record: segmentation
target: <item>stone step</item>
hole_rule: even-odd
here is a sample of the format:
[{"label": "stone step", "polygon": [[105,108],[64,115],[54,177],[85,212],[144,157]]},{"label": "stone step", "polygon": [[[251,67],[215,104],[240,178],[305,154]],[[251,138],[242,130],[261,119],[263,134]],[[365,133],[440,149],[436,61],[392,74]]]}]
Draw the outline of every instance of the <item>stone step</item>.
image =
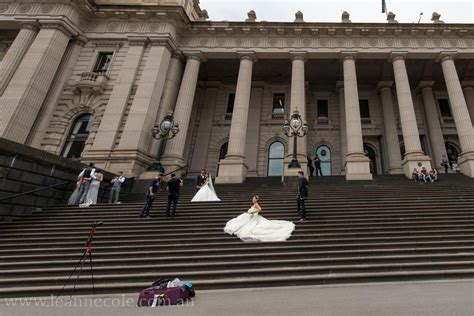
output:
[{"label": "stone step", "polygon": [[[247,288],[277,286],[326,284],[372,282],[391,281],[420,280],[426,280],[439,279],[441,275],[445,279],[474,278],[474,269],[461,269],[459,270],[437,270],[415,271],[402,271],[371,273],[336,273],[315,275],[305,274],[290,276],[261,277],[257,276],[234,278],[226,278],[199,280],[191,280],[196,290],[239,288]],[[10,297],[15,297],[30,296],[32,292],[37,296],[48,296],[57,294],[62,290],[62,285],[55,286],[6,287],[0,289],[0,296],[5,298]],[[95,294],[128,293],[137,293],[142,289],[150,286],[151,282],[138,282],[130,283],[112,282],[114,283],[98,284],[95,288]],[[68,287],[67,290],[62,292],[62,295],[68,295],[71,293],[78,295],[92,294],[92,285],[79,285],[72,290],[72,286]],[[155,275],[153,280],[157,280]]]}]

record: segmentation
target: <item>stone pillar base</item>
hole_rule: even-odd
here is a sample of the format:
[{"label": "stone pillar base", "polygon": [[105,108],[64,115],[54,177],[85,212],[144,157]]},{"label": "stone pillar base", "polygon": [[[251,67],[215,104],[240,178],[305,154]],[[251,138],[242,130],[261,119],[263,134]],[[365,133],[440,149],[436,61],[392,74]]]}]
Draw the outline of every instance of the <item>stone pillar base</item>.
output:
[{"label": "stone pillar base", "polygon": [[215,180],[215,183],[243,183],[246,179],[248,167],[246,164],[244,159],[224,159],[219,162],[219,172]]},{"label": "stone pillar base", "polygon": [[407,178],[411,179],[412,177],[412,173],[414,168],[421,169],[422,167],[426,167],[427,171],[431,169],[431,161],[430,157],[427,156],[422,154],[414,154],[416,155],[405,156],[405,157],[402,162],[403,169],[405,174]]},{"label": "stone pillar base", "polygon": [[163,157],[161,161],[160,161],[165,171],[164,173],[167,174],[174,171],[176,173],[177,177],[179,177],[181,173],[185,171],[184,169],[179,169],[186,165],[182,159],[169,157]]},{"label": "stone pillar base", "polygon": [[139,177],[140,180],[145,180],[154,179],[160,173],[157,171],[144,171]]},{"label": "stone pillar base", "polygon": [[458,164],[461,170],[461,173],[469,177],[474,178],[474,153],[471,153],[467,154],[461,154],[461,155],[458,160]]},{"label": "stone pillar base", "polygon": [[284,166],[284,176],[287,177],[291,177],[295,176],[295,177],[299,176],[298,171],[302,170],[304,173],[305,177],[309,175],[308,166],[307,161],[305,157],[301,158],[302,157],[298,157],[298,161],[301,167],[299,168],[288,168],[290,161],[291,163],[292,157],[288,157],[285,159]]},{"label": "stone pillar base", "polygon": [[389,170],[389,174],[396,175],[403,174],[405,173],[403,169],[404,168],[399,167],[401,168],[394,168]]},{"label": "stone pillar base", "polygon": [[347,156],[346,160],[345,173],[346,180],[371,180],[374,178],[370,172],[370,159],[365,156],[366,155],[360,154],[355,155]]}]

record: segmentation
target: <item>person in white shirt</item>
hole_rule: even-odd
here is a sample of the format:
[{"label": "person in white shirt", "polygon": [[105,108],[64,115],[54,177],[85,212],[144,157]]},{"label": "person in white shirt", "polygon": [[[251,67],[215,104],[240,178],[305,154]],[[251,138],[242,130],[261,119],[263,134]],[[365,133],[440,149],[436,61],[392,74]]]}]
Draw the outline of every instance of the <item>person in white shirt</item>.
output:
[{"label": "person in white shirt", "polygon": [[111,180],[112,186],[109,199],[109,204],[115,203],[113,204],[120,203],[118,202],[119,198],[119,195],[122,183],[125,181],[125,177],[123,176],[123,172],[121,171],[118,176],[115,177]]}]

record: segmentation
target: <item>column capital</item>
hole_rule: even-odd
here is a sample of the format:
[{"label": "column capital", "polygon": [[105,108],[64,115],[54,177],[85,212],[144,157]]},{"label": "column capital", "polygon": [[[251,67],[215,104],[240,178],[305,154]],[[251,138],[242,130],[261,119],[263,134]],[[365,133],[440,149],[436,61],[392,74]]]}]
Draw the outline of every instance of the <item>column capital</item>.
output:
[{"label": "column capital", "polygon": [[41,26],[39,23],[32,21],[23,21],[25,22],[21,22],[21,28],[24,29],[28,29],[32,30],[36,32],[38,32]]},{"label": "column capital", "polygon": [[466,80],[461,82],[461,85],[463,89],[470,89],[474,88],[474,80]]},{"label": "column capital", "polygon": [[237,54],[240,60],[249,60],[256,63],[257,59],[256,55],[254,51],[237,51]]},{"label": "column capital", "polygon": [[306,62],[307,58],[307,52],[305,51],[290,51],[290,57],[291,61],[298,60],[303,60],[301,61]]},{"label": "column capital", "polygon": [[66,36],[71,37],[79,34],[74,30],[67,24],[62,21],[57,21],[49,20],[41,21],[40,19],[41,29],[55,29],[60,31],[66,35]]},{"label": "column capital", "polygon": [[183,53],[187,60],[189,60],[193,59],[198,61],[202,63],[203,62],[207,61],[206,60],[202,52],[198,50],[189,50],[187,51],[183,51]]},{"label": "column capital", "polygon": [[177,59],[182,62],[186,59],[185,58],[183,52],[181,50],[177,49],[178,50],[173,51],[171,57],[172,58]]},{"label": "column capital", "polygon": [[341,51],[340,55],[340,59],[343,61],[350,59],[355,61],[357,57],[358,52],[356,51]]},{"label": "column capital", "polygon": [[408,52],[406,51],[394,51],[390,53],[389,60],[392,63],[397,60],[405,60],[408,54]]},{"label": "column capital", "polygon": [[145,36],[128,36],[129,46],[144,46],[149,42],[149,38]]},{"label": "column capital", "polygon": [[177,48],[178,47],[174,40],[171,37],[167,36],[149,36],[148,39],[152,47],[153,46],[163,46],[167,47],[170,52],[174,52]]},{"label": "column capital", "polygon": [[418,83],[416,87],[416,90],[431,89],[433,88],[435,81],[423,80]]},{"label": "column capital", "polygon": [[441,51],[436,59],[437,62],[443,62],[447,60],[454,60],[454,59],[458,52],[456,51]]},{"label": "column capital", "polygon": [[394,82],[392,81],[379,81],[377,85],[377,89],[379,90],[386,89],[392,89]]},{"label": "column capital", "polygon": [[85,36],[79,35],[78,35],[73,38],[77,45],[84,47],[88,41],[88,40]]}]

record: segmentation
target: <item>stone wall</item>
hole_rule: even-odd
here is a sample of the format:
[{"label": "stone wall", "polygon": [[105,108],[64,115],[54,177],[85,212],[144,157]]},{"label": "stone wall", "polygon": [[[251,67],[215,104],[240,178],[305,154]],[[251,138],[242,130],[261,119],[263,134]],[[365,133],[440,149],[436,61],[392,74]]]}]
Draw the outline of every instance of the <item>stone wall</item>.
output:
[{"label": "stone wall", "polygon": [[[0,201],[0,220],[9,220],[30,213],[35,210],[48,206],[59,204],[65,204],[74,188],[74,184],[77,177],[84,165],[81,163],[26,146],[4,139],[0,138],[0,199],[14,195],[57,184],[64,183],[63,185],[42,191],[6,200]],[[108,185],[104,184],[99,193],[99,200],[108,198]],[[108,183],[113,175],[106,172],[104,174],[104,183]]]}]

